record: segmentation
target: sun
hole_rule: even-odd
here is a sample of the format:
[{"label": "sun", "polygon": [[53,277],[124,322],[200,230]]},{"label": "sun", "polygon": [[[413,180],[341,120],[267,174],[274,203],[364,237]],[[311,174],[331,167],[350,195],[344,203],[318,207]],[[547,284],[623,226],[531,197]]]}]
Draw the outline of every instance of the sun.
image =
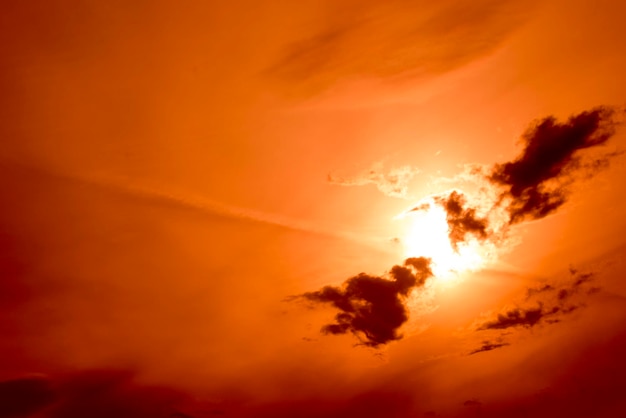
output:
[{"label": "sun", "polygon": [[479,243],[473,240],[459,244],[456,251],[450,242],[448,224],[446,220],[446,212],[441,206],[432,204],[424,209],[404,214],[400,217],[409,223],[403,241],[405,257],[415,257],[424,256],[432,259],[432,269],[435,276],[440,279],[449,279],[461,273],[478,269],[485,264],[484,250]]}]

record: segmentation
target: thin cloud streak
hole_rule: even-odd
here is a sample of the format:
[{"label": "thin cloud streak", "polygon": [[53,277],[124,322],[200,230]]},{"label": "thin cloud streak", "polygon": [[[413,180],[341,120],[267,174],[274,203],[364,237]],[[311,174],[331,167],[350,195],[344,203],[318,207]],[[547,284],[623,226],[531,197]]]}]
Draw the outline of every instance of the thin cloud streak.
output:
[{"label": "thin cloud streak", "polygon": [[487,340],[487,341],[482,342],[484,343],[478,348],[473,350],[468,354],[471,355],[478,354],[478,353],[490,351],[507,346],[511,345],[510,344],[505,342],[491,342]]},{"label": "thin cloud streak", "polygon": [[236,206],[209,199],[201,195],[156,185],[153,186],[139,183],[133,179],[109,174],[103,175],[84,175],[73,173],[66,173],[44,167],[33,166],[0,159],[0,164],[9,165],[20,170],[27,170],[41,176],[52,177],[62,181],[78,182],[93,187],[101,188],[113,193],[151,202],[159,206],[166,206],[195,211],[202,214],[222,217],[249,222],[264,224],[301,232],[344,239],[353,242],[379,249],[384,251],[384,246],[377,244],[385,242],[387,238],[368,236],[339,229],[290,218],[274,214]]},{"label": "thin cloud streak", "polygon": [[328,174],[328,181],[332,184],[342,186],[362,186],[371,184],[376,186],[378,190],[386,196],[405,199],[409,198],[408,191],[409,183],[420,170],[410,166],[405,166],[393,168],[387,171],[383,170],[382,163],[376,163],[366,172],[350,177],[344,177],[332,174]]}]

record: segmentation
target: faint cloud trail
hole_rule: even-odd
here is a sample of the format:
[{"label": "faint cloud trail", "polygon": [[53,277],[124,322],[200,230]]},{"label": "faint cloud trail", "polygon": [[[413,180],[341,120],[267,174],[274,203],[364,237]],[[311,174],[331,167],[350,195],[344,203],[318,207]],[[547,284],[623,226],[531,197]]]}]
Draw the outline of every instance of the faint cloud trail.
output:
[{"label": "faint cloud trail", "polygon": [[280,215],[232,205],[210,199],[200,194],[187,191],[161,184],[151,184],[145,181],[141,182],[126,176],[113,175],[109,173],[80,173],[66,172],[53,167],[48,167],[41,164],[33,164],[8,158],[0,158],[0,165],[30,172],[43,177],[50,177],[63,182],[75,182],[106,190],[112,193],[146,201],[151,201],[158,206],[167,206],[190,210],[206,215],[211,215],[254,223],[268,225],[311,234],[343,239],[386,252],[393,250],[382,244],[388,243],[388,237],[379,237],[346,231],[331,225],[324,225]]},{"label": "faint cloud trail", "polygon": [[171,187],[167,187],[137,183],[128,178],[101,175],[90,177],[80,178],[80,180],[125,194],[147,200],[154,200],[165,205],[173,205],[208,214],[257,223],[272,225],[292,230],[344,239],[360,243],[384,242],[388,238],[368,236],[348,231],[339,230],[336,228],[276,214],[228,204],[210,199],[200,194],[175,189]]}]

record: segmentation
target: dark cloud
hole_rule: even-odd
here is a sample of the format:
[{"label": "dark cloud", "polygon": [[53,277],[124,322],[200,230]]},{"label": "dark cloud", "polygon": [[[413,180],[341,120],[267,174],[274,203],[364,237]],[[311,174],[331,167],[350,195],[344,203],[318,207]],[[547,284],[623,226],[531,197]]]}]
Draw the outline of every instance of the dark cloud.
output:
[{"label": "dark cloud", "polygon": [[569,289],[561,289],[557,294],[557,298],[561,301],[566,300],[571,294],[571,290]]},{"label": "dark cloud", "polygon": [[472,400],[468,400],[463,403],[463,406],[468,407],[481,407],[483,403],[476,399],[470,399]]},{"label": "dark cloud", "polygon": [[588,294],[586,295],[592,295],[600,292],[602,288],[596,286],[589,288],[586,293]]},{"label": "dark cloud", "polygon": [[262,404],[252,408],[248,408],[236,417],[249,418],[338,418],[354,417],[365,418],[388,418],[392,417],[399,418],[415,416],[415,396],[411,391],[403,390],[388,390],[377,388],[379,389],[364,391],[358,394],[334,398],[316,398],[293,401],[286,401]]},{"label": "dark cloud", "polygon": [[503,347],[508,346],[511,344],[504,342],[496,342],[484,341],[482,345],[478,348],[474,349],[468,354],[471,355],[476,354],[482,352],[490,351]]},{"label": "dark cloud", "polygon": [[[480,331],[487,330],[502,330],[519,327],[531,328],[541,323],[554,324],[561,322],[562,317],[571,313],[585,305],[580,297],[576,297],[583,290],[582,286],[592,281],[594,272],[580,273],[576,270],[570,268],[570,279],[565,283],[559,285],[555,284],[546,284],[540,287],[527,288],[525,300],[533,302],[538,305],[529,307],[517,307],[498,314],[492,319],[485,321],[476,328]],[[589,291],[594,288],[585,290],[588,296],[598,291]]]},{"label": "dark cloud", "polygon": [[[582,273],[578,274],[577,270],[569,270],[572,277],[572,281],[571,285],[562,288],[558,290],[557,295],[557,299],[561,302],[566,301],[579,292],[582,286],[592,281],[594,276],[594,272]],[[589,290],[587,293],[589,294]]]},{"label": "dark cloud", "polygon": [[526,394],[514,390],[503,400],[483,404],[480,417],[489,418],[512,417],[533,417],[542,418],[563,417],[582,418],[593,417],[602,418],[623,417],[626,410],[626,402],[624,398],[624,387],[626,387],[626,363],[623,359],[626,348],[626,333],[623,332],[578,354],[562,366],[558,376],[553,379],[541,390]]},{"label": "dark cloud", "polygon": [[394,265],[386,277],[374,276],[363,273],[348,279],[341,287],[327,286],[318,291],[306,293],[300,296],[307,300],[318,303],[328,303],[340,311],[335,317],[335,322],[324,326],[322,332],[328,334],[345,334],[350,332],[357,336],[365,346],[377,347],[403,337],[398,333],[399,328],[408,320],[408,311],[405,305],[405,299],[413,289],[422,286],[428,278],[432,276],[429,259],[421,257],[405,259],[404,265]]},{"label": "dark cloud", "polygon": [[521,326],[526,327],[531,327],[537,324],[545,314],[542,306],[528,309],[523,309],[517,308],[498,314],[495,320],[488,321],[481,325],[477,330],[498,329],[504,329]]},{"label": "dark cloud", "polygon": [[185,404],[190,400],[190,396],[170,388],[142,385],[135,381],[132,373],[125,371],[103,370],[90,370],[56,378],[34,377],[22,378],[0,382],[0,418],[25,418],[33,416],[40,418],[145,418],[191,417],[196,414],[189,415],[178,407]]},{"label": "dark cloud", "polygon": [[502,202],[506,202],[511,224],[518,223],[527,220],[540,219],[554,212],[566,202],[569,196],[569,187],[579,173],[592,177],[598,169],[602,168],[615,153],[592,158],[589,150],[606,144],[616,131],[615,109],[607,107],[599,107],[570,117],[566,122],[560,123],[553,117],[544,118],[528,129],[522,136],[521,140],[524,146],[521,154],[513,161],[495,165],[488,175],[488,179],[503,190],[500,196]]},{"label": "dark cloud", "polygon": [[[435,204],[445,209],[450,243],[455,250],[471,236],[481,241],[497,240],[506,236],[509,225],[529,220],[540,219],[556,211],[567,201],[573,184],[577,181],[591,177],[607,166],[610,159],[620,154],[620,152],[609,152],[601,153],[597,150],[611,139],[619,125],[617,108],[599,107],[570,117],[566,122],[560,123],[552,116],[538,121],[523,133],[521,139],[524,147],[520,155],[512,161],[491,166],[466,165],[464,173],[456,179],[471,179],[489,183],[482,188],[491,203],[482,203],[483,207],[474,207],[468,204],[466,196],[461,192],[456,190],[430,198],[404,213],[427,211]],[[528,296],[552,290],[549,285],[541,289],[529,289]],[[583,283],[587,278],[580,275],[580,279]],[[491,195],[490,191],[495,193],[495,198]]]},{"label": "dark cloud", "polygon": [[432,203],[443,208],[446,213],[446,220],[448,227],[448,237],[453,248],[457,250],[459,244],[466,241],[469,236],[473,236],[479,240],[483,241],[492,236],[492,231],[489,230],[489,221],[487,217],[479,216],[477,212],[477,208],[469,206],[466,198],[464,194],[456,190],[447,194],[430,197],[431,202],[423,202],[405,212],[406,213],[425,211],[430,211]]},{"label": "dark cloud", "polygon": [[466,241],[467,235],[472,235],[481,240],[487,239],[489,234],[488,227],[489,224],[487,218],[478,216],[476,212],[476,208],[468,207],[465,196],[461,193],[457,191],[452,191],[447,197],[435,196],[435,202],[443,207],[446,212],[446,220],[448,225],[449,231],[448,231],[450,242],[454,249],[457,249],[459,243]]},{"label": "dark cloud", "polygon": [[575,275],[576,279],[573,285],[575,287],[577,287],[592,280],[594,273],[589,273],[581,274],[576,276],[576,273],[572,274]]},{"label": "dark cloud", "polygon": [[56,395],[51,383],[45,377],[26,377],[0,382],[0,418],[11,418],[26,417],[49,405],[54,402]]},{"label": "dark cloud", "polygon": [[555,290],[554,286],[553,286],[549,284],[544,285],[540,287],[532,288],[527,289],[527,298],[530,298],[537,295],[542,293],[551,292]]}]

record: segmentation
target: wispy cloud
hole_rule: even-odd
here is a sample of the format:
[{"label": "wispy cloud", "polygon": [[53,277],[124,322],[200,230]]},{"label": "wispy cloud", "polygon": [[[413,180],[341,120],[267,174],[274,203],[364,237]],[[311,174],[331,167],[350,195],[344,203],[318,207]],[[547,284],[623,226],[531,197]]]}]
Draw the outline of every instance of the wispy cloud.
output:
[{"label": "wispy cloud", "polygon": [[336,225],[328,225],[318,222],[313,222],[226,203],[211,198],[201,193],[175,187],[168,184],[152,182],[148,180],[143,181],[110,173],[82,173],[66,172],[44,166],[31,165],[8,160],[0,160],[0,164],[20,175],[26,173],[63,182],[72,182],[96,189],[105,190],[114,195],[120,195],[130,199],[147,202],[159,207],[167,207],[190,211],[209,216],[214,216],[238,220],[244,222],[271,225],[281,228],[313,234],[340,238],[366,245],[382,247],[379,243],[385,242],[386,237],[375,237],[341,229]]},{"label": "wispy cloud", "polygon": [[530,287],[525,290],[525,296],[518,306],[507,308],[485,319],[480,320],[475,326],[475,330],[480,332],[491,331],[499,331],[500,335],[495,342],[486,341],[478,348],[474,350],[469,354],[485,351],[489,351],[511,344],[505,341],[505,330],[528,329],[544,325],[551,325],[559,323],[568,315],[585,306],[587,297],[599,291],[599,287],[591,285],[595,274],[590,272],[582,273],[570,268],[568,280],[560,283],[556,282]]},{"label": "wispy cloud", "polygon": [[449,1],[433,3],[415,2],[399,0],[386,2],[364,1],[353,3],[327,2],[328,14],[314,31],[287,46],[283,52],[268,70],[268,74],[277,81],[284,92],[293,96],[307,96],[318,93],[344,80],[367,77],[384,77],[409,74],[415,76],[438,74],[457,68],[493,51],[526,20],[534,2],[511,0],[502,1],[480,0],[471,2]]},{"label": "wispy cloud", "polygon": [[380,192],[389,197],[404,198],[409,198],[409,183],[420,170],[410,166],[404,166],[393,168],[385,171],[382,163],[376,163],[369,169],[363,172],[353,176],[344,177],[333,174],[328,174],[328,181],[332,184],[343,186],[354,186],[375,185]]},{"label": "wispy cloud", "polygon": [[492,342],[488,340],[485,340],[481,346],[473,350],[468,355],[472,355],[483,352],[490,351],[503,347],[510,345],[509,343],[503,342]]}]

